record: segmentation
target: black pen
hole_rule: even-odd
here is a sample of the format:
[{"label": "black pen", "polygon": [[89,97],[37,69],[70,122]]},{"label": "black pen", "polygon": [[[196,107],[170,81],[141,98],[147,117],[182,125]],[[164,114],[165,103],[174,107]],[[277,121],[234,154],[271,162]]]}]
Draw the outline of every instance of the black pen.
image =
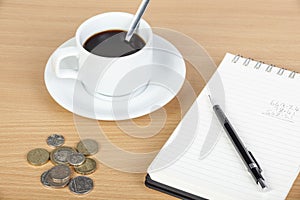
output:
[{"label": "black pen", "polygon": [[213,109],[219,121],[230,139],[236,150],[239,153],[240,157],[243,161],[243,162],[246,166],[249,172],[255,180],[256,184],[260,185],[263,190],[268,189],[268,188],[262,175],[262,170],[260,166],[256,160],[251,152],[247,150],[231,124],[219,105],[215,104],[212,99],[210,95],[209,94],[209,98],[213,107]]}]

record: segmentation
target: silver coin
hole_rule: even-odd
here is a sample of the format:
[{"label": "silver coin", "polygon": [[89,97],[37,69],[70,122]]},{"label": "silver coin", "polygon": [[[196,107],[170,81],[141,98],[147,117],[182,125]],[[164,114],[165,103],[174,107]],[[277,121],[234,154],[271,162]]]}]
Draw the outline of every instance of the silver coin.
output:
[{"label": "silver coin", "polygon": [[93,180],[91,178],[83,176],[79,176],[72,179],[71,180],[69,184],[69,187],[70,191],[76,194],[86,194],[93,190],[94,184],[93,185]]},{"label": "silver coin", "polygon": [[49,173],[49,169],[48,171],[45,171],[41,176],[40,180],[43,185],[43,186],[47,187],[51,187],[50,183],[47,181],[47,177]]},{"label": "silver coin", "polygon": [[64,183],[69,180],[71,175],[71,171],[69,167],[66,165],[61,164],[56,166],[55,166],[49,170],[49,175],[52,181],[52,182],[57,183]]},{"label": "silver coin", "polygon": [[70,165],[77,166],[83,164],[85,160],[85,156],[81,153],[74,152],[70,154],[69,154],[67,158],[67,160]]},{"label": "silver coin", "polygon": [[65,142],[65,140],[64,136],[57,134],[54,134],[50,135],[47,139],[47,143],[50,147],[54,147],[54,148],[62,146]]},{"label": "silver coin", "polygon": [[53,181],[49,174],[46,176],[46,180],[49,184],[51,188],[57,188],[55,189],[63,188],[67,186],[70,180],[69,178],[67,181],[60,183],[53,182]]},{"label": "silver coin", "polygon": [[49,171],[45,171],[41,176],[41,180],[40,178],[42,185],[43,183],[43,186],[50,188],[62,188],[68,185],[69,181],[68,179],[66,182],[61,183],[57,183],[53,182],[49,174],[50,170],[47,170]]},{"label": "silver coin", "polygon": [[59,147],[51,152],[50,155],[50,157],[51,161],[55,164],[68,164],[67,158],[69,154],[74,153],[72,152],[76,152],[73,148],[64,146],[63,147]]}]

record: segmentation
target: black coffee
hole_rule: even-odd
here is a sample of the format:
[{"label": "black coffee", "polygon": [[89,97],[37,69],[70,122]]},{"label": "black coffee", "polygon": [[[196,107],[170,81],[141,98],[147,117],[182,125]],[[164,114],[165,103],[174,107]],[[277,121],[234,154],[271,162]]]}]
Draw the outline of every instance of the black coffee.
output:
[{"label": "black coffee", "polygon": [[120,30],[111,30],[109,31],[101,32],[96,34],[92,36],[84,43],[83,47],[88,51],[93,54],[105,57],[122,57],[130,55],[135,53],[142,49],[145,45],[144,41],[141,37],[136,34],[133,35],[130,41],[130,42],[125,41],[125,37],[127,33],[127,32]]}]

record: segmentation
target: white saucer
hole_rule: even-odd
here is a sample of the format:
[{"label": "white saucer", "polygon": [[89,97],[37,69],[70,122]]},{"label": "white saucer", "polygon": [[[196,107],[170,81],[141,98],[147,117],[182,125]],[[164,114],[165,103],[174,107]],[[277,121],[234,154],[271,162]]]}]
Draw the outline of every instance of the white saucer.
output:
[{"label": "white saucer", "polygon": [[[92,119],[112,121],[113,120],[123,120],[135,118],[148,114],[161,108],[173,99],[180,90],[185,80],[186,70],[184,59],[178,50],[171,43],[159,36],[154,35],[154,70],[153,76],[146,90],[140,94],[125,101],[118,101],[96,98],[91,95],[85,90],[80,82],[72,79],[60,79],[56,77],[51,64],[52,55],[47,62],[44,76],[47,89],[50,94],[57,103],[69,111],[78,115]],[[76,65],[76,59],[67,59],[61,64],[67,67],[71,65]],[[71,46],[75,46],[75,39],[72,38],[60,46],[59,48]]]}]

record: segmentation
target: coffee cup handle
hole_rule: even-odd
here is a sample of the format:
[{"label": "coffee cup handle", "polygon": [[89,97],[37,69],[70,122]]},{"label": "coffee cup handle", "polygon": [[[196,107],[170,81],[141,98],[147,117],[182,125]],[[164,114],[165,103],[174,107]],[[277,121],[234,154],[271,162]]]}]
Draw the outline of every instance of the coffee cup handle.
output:
[{"label": "coffee cup handle", "polygon": [[79,49],[78,51],[77,47],[65,47],[67,48],[58,49],[54,54],[52,60],[52,62],[54,70],[55,73],[58,78],[67,79],[77,79],[78,73],[78,66],[71,66],[72,68],[65,69],[61,69],[61,62],[65,59],[71,57],[76,57],[73,59],[77,59],[78,61],[79,55]]}]

